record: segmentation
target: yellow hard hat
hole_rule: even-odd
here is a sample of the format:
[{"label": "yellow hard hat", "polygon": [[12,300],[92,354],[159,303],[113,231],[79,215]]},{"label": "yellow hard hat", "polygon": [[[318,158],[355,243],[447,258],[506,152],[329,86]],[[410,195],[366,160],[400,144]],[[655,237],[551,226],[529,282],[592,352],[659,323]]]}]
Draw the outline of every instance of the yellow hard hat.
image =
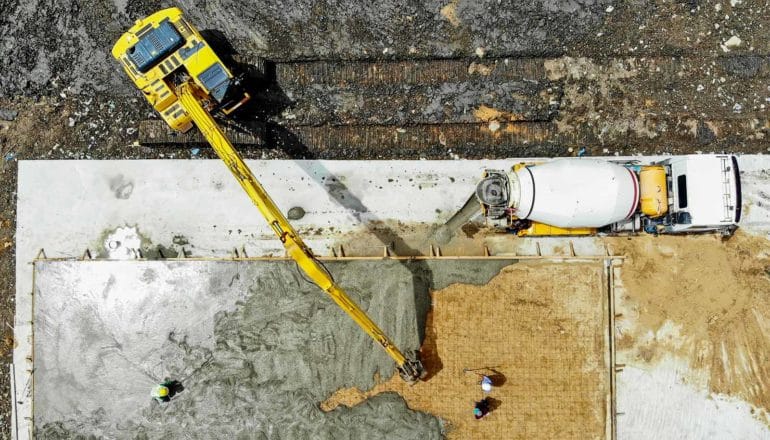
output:
[{"label": "yellow hard hat", "polygon": [[164,397],[168,396],[169,392],[169,391],[168,387],[162,385],[158,387],[157,392],[158,396],[160,397]]}]

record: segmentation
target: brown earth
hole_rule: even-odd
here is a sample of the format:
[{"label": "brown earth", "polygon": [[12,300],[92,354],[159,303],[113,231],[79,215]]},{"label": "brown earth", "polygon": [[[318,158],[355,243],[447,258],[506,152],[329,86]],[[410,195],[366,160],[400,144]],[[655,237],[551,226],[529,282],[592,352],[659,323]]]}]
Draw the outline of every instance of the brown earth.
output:
[{"label": "brown earth", "polygon": [[[530,439],[604,438],[608,429],[607,404],[609,385],[606,297],[601,266],[594,264],[554,264],[533,262],[515,264],[506,268],[485,286],[458,284],[433,292],[433,308],[427,320],[426,339],[420,352],[429,373],[428,379],[411,387],[396,377],[377,385],[372,390],[342,389],[321,404],[322,409],[329,411],[341,404],[351,406],[382,392],[394,391],[403,396],[410,408],[435,414],[445,420],[449,439],[483,438]],[[479,372],[491,375],[498,385],[490,394],[497,408],[481,421],[475,420],[472,414],[473,404],[485,396],[479,386]]]},{"label": "brown earth", "polygon": [[619,327],[624,329],[617,339],[618,354],[626,357],[628,362],[644,366],[653,365],[671,353],[689,361],[694,376],[704,376],[709,391],[738,397],[764,410],[770,410],[770,301],[770,242],[760,237],[754,237],[740,232],[725,242],[716,236],[661,237],[640,237],[608,240],[613,251],[628,256],[621,270],[621,279],[625,288],[624,296],[616,300],[625,304],[625,315],[618,318]]}]

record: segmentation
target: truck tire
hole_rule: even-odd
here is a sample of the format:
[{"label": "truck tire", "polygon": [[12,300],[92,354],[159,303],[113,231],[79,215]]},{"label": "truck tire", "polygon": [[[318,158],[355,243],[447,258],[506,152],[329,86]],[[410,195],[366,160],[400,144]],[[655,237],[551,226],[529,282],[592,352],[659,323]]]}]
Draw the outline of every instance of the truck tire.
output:
[{"label": "truck tire", "polygon": [[720,234],[723,238],[728,238],[734,234],[735,228],[731,227],[724,227],[719,230]]}]

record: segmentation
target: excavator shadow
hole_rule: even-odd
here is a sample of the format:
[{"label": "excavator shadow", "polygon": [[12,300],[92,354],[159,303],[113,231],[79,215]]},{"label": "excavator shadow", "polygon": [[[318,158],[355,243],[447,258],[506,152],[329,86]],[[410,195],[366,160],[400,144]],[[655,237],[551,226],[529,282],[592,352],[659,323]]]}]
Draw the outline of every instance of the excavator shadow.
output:
[{"label": "excavator shadow", "polygon": [[[275,122],[274,118],[295,104],[280,87],[277,80],[275,63],[261,59],[254,62],[263,75],[247,77],[243,83],[246,90],[253,98],[237,112],[237,120],[248,122],[258,121],[265,124],[265,144],[272,148],[279,149],[294,159],[316,159],[311,149],[294,133],[290,129]],[[377,218],[372,218],[370,210],[336,176],[319,162],[308,163],[300,160],[299,165],[312,180],[325,187],[333,200],[346,209],[384,246],[396,250],[398,255],[411,256],[421,255],[419,251],[411,247],[398,233]],[[434,289],[434,279],[431,267],[425,260],[398,260],[411,273],[412,281],[416,324],[420,344],[425,340],[426,318],[431,306],[430,291]],[[215,30],[205,30],[201,32],[214,49],[225,61],[238,65],[240,60],[249,59],[239,55],[222,32]],[[428,374],[434,374],[442,365],[435,350],[428,348],[423,349],[430,353],[427,368],[436,370]],[[249,67],[241,63],[242,71],[248,71]],[[366,219],[362,218],[362,213],[367,213]]]},{"label": "excavator shadow", "polygon": [[[263,126],[263,148],[278,149],[284,152],[294,159],[314,159],[315,157],[303,142],[288,128],[276,122],[275,118],[280,115],[286,110],[294,106],[295,102],[282,90],[278,83],[275,62],[259,57],[253,57],[238,52],[224,34],[220,30],[208,29],[200,31],[215,51],[229,66],[234,66],[238,73],[243,74],[243,89],[251,95],[251,99],[230,117],[245,127]],[[228,125],[226,120],[224,125]]]},{"label": "excavator shadow", "polygon": [[[400,256],[414,256],[421,255],[420,251],[414,248],[393,229],[382,220],[372,216],[370,210],[355,194],[350,191],[344,183],[320,162],[298,162],[299,166],[304,170],[309,177],[325,187],[331,198],[347,210],[361,224],[365,226],[367,232],[377,239],[382,245],[394,251]],[[411,274],[415,310],[419,341],[425,341],[426,318],[431,307],[430,292],[435,289],[434,277],[432,269],[426,260],[418,260],[400,259],[398,260]],[[363,213],[367,213],[364,219]]]}]

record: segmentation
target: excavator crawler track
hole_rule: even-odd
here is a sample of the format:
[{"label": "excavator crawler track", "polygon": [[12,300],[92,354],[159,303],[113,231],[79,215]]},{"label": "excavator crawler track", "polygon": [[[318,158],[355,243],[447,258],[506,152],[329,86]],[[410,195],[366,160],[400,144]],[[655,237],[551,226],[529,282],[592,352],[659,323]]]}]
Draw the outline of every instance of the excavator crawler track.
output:
[{"label": "excavator crawler track", "polygon": [[[139,144],[146,146],[153,147],[176,146],[208,146],[208,143],[199,130],[190,130],[184,134],[173,130],[162,120],[146,120],[139,123]],[[242,146],[265,147],[265,123],[255,122],[232,124],[223,125],[222,129],[233,144]]]}]

